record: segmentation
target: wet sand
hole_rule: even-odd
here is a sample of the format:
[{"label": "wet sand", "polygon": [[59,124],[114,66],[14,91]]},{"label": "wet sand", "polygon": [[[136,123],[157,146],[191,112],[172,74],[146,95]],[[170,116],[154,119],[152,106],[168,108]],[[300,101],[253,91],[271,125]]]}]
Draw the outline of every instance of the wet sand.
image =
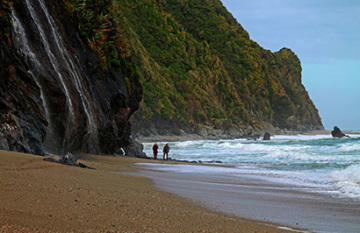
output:
[{"label": "wet sand", "polygon": [[142,171],[134,168],[134,163],[153,161],[132,158],[104,156],[83,155],[79,161],[97,170],[92,170],[43,161],[43,157],[25,154],[4,151],[0,151],[0,232],[292,232],[267,222],[251,220],[233,215],[208,209],[194,201],[172,194],[157,189],[149,178],[127,174],[123,172],[131,172]]},{"label": "wet sand", "polygon": [[[246,176],[215,175],[203,174],[196,172],[191,172],[187,167],[185,173],[166,165],[165,170],[163,165],[150,165],[142,164],[138,166],[149,169],[147,170],[142,169],[137,173],[147,177],[151,177],[154,181],[156,186],[165,191],[183,196],[201,202],[205,206],[209,208],[242,217],[264,221],[267,221],[287,226],[305,229],[316,232],[339,232],[356,233],[360,232],[360,200],[356,199],[336,198],[326,194],[322,194],[308,187],[293,186],[275,183],[262,179]],[[194,167],[194,169],[202,169],[200,168]]]}]

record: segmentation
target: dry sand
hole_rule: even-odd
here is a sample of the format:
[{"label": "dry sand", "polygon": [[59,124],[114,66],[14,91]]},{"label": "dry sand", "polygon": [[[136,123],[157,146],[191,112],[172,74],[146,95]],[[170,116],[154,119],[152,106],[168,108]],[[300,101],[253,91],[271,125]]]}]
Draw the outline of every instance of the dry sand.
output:
[{"label": "dry sand", "polygon": [[205,209],[192,201],[156,189],[149,178],[130,175],[118,172],[130,172],[135,171],[134,163],[152,161],[132,158],[105,156],[83,155],[79,161],[97,169],[93,170],[42,161],[43,157],[0,150],[0,232],[294,232],[278,228],[273,224],[245,219]]}]

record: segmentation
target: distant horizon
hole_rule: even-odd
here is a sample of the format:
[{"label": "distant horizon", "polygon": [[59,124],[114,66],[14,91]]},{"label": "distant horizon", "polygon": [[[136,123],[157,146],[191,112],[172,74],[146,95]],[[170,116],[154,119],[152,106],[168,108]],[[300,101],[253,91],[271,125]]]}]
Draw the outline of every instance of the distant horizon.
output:
[{"label": "distant horizon", "polygon": [[302,66],[302,82],[319,112],[325,130],[332,130],[335,125],[344,131],[360,131],[360,52],[360,34],[358,30],[360,26],[360,19],[357,15],[360,11],[360,1],[352,0],[341,1],[333,0],[295,0],[291,1],[283,0],[270,1],[264,0],[249,1],[245,0],[221,0],[226,7],[249,34],[251,39],[255,41],[262,47],[275,52],[284,47],[290,48],[300,59]]}]

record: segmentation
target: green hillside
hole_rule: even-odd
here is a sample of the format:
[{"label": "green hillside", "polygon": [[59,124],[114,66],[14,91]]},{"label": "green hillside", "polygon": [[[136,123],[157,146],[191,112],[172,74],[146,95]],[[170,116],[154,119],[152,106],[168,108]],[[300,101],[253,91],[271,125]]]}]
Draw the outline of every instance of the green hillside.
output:
[{"label": "green hillside", "polygon": [[[101,1],[87,0],[67,0],[66,3],[76,19],[81,19],[83,24],[78,27],[83,30],[83,36],[88,38],[89,43],[100,55],[105,70],[107,66],[115,66],[127,70],[128,76],[139,75],[143,88],[143,100],[134,120],[135,131],[145,131],[153,127],[153,133],[159,133],[164,126],[179,127],[185,126],[184,130],[190,131],[198,125],[206,125],[221,128],[231,126],[241,128],[266,122],[276,127],[297,130],[322,129],[322,124],[318,112],[301,82],[301,65],[299,59],[290,49],[284,48],[275,53],[264,49],[250,39],[248,34],[226,9],[220,0],[105,0]],[[131,90],[131,77],[128,84]],[[88,29],[94,27],[93,31]]]}]

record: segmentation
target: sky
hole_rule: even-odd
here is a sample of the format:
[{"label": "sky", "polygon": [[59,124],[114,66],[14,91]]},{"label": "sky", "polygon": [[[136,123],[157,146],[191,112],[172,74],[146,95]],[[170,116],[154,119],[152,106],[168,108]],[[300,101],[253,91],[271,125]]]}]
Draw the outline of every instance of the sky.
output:
[{"label": "sky", "polygon": [[302,68],[302,81],[319,112],[325,129],[332,129],[336,126],[343,130],[360,130],[360,0],[221,0],[225,6],[233,15],[249,34],[251,39],[255,41],[261,46],[274,52],[286,47],[294,51],[301,60]]}]

